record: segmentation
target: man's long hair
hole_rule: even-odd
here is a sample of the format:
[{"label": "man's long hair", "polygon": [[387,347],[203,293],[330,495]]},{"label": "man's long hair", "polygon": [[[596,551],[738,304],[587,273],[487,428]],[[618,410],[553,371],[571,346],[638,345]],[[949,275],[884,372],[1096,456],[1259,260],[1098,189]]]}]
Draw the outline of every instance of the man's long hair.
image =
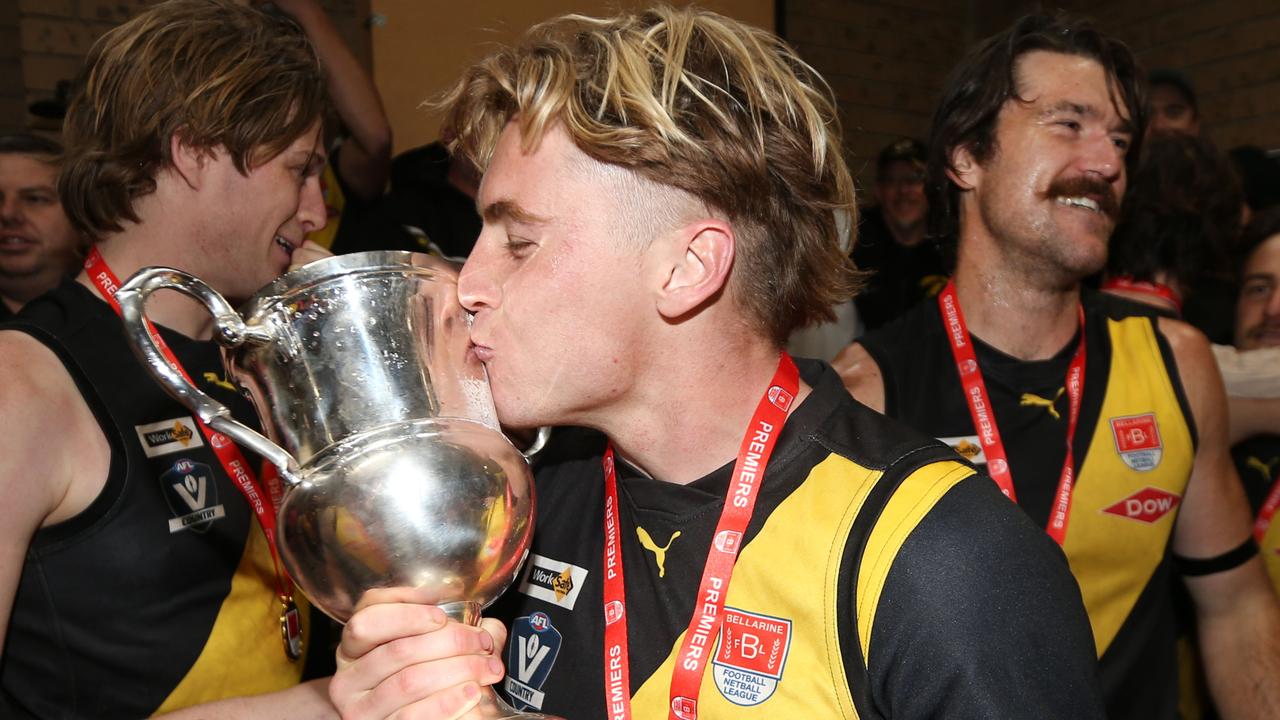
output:
[{"label": "man's long hair", "polygon": [[1018,20],[1012,27],[977,44],[951,73],[933,118],[929,149],[926,189],[930,210],[930,235],[940,238],[954,238],[959,230],[959,190],[948,177],[948,171],[955,172],[950,160],[955,149],[966,146],[976,162],[983,163],[996,151],[995,129],[1000,111],[1008,100],[1027,101],[1018,94],[1017,63],[1023,55],[1038,50],[1095,59],[1104,69],[1109,89],[1124,105],[1115,109],[1129,120],[1133,137],[1125,160],[1131,174],[1139,160],[1146,121],[1145,85],[1133,55],[1126,45],[1093,29],[1087,22],[1073,20],[1063,15],[1029,15]]},{"label": "man's long hair", "polygon": [[209,151],[220,148],[228,152],[241,173],[279,154],[323,117],[327,101],[319,60],[300,27],[289,19],[226,0],[171,0],[154,6],[103,35],[91,48],[75,88],[63,126],[65,157],[58,190],[69,219],[77,229],[93,238],[121,230],[123,221],[138,222],[134,201],[155,190],[157,173],[172,164],[170,140],[176,134],[191,147]]}]

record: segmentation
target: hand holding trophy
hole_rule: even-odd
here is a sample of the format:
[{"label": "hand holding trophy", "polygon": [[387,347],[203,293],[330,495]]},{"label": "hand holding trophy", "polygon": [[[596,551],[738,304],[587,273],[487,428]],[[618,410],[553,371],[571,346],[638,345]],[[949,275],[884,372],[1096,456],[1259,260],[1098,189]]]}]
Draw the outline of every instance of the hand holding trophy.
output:
[{"label": "hand holding trophy", "polygon": [[[198,278],[167,268],[147,268],[134,275],[117,293],[130,343],[161,384],[213,429],[260,454],[277,467],[285,486],[278,505],[276,543],[288,573],[318,608],[344,624],[357,607],[391,599],[438,606],[450,619],[477,626],[481,611],[512,583],[528,551],[534,507],[532,476],[525,458],[500,431],[483,365],[469,351],[469,316],[458,302],[453,266],[428,256],[401,252],[372,252],[327,258],[287,273],[258,292],[239,312]],[[267,437],[233,420],[228,410],[196,388],[160,354],[143,312],[147,296],[168,287],[203,301],[212,316],[228,374],[251,398]],[[487,688],[477,710],[483,718],[546,716],[516,713]]]}]

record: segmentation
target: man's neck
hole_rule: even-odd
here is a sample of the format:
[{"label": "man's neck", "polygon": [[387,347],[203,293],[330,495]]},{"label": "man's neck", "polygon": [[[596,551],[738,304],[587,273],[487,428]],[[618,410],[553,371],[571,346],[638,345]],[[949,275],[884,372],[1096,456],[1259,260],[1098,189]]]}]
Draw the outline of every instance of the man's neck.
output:
[{"label": "man's neck", "polygon": [[[608,435],[620,455],[652,478],[685,485],[735,459],[753,416],[778,367],[779,351],[763,341],[751,347],[718,347],[718,353],[708,354],[705,345],[685,353],[669,353],[661,368],[645,374],[655,381],[637,387],[634,398],[597,425]],[[810,388],[802,382],[791,408],[792,413],[807,395]]]},{"label": "man's neck", "polygon": [[[131,225],[123,232],[109,236],[96,244],[96,248],[111,271],[122,284],[143,267],[164,266],[188,271],[186,264],[190,258],[183,258],[182,249],[190,246],[172,239],[183,235],[144,231],[141,225]],[[150,321],[195,339],[209,339],[212,333],[212,317],[199,302],[175,291],[164,291],[151,294],[146,304],[146,316]],[[100,297],[101,291],[87,272],[81,272],[76,279]]]},{"label": "man's neck", "polygon": [[1054,356],[1074,337],[1079,324],[1080,283],[1049,287],[1037,282],[1037,278],[1015,271],[988,254],[966,253],[962,247],[954,278],[958,300],[970,333],[992,347],[1021,360],[1042,360]]}]

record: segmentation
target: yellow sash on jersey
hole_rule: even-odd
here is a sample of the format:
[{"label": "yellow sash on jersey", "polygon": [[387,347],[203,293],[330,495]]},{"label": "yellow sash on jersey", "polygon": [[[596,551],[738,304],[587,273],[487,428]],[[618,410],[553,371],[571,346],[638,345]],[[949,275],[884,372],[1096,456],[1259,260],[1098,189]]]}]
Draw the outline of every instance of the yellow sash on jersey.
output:
[{"label": "yellow sash on jersey", "polygon": [[[159,708],[157,714],[231,697],[258,694],[286,689],[300,682],[303,669],[302,659],[292,663],[285,655],[279,622],[281,606],[276,596],[274,568],[262,529],[255,517],[248,530],[249,535],[242,558],[204,648],[188,673]],[[309,639],[308,604],[300,591],[294,591],[304,628],[304,649]]]},{"label": "yellow sash on jersey", "polygon": [[[1146,317],[1107,321],[1112,348],[1110,368],[1087,367],[1085,384],[1106,382],[1106,393],[1074,492],[1068,529],[1063,548],[1079,584],[1090,620],[1099,657],[1107,650],[1163,558],[1195,458],[1191,434],[1160,351],[1153,325]],[[1117,429],[1136,428],[1145,434],[1153,423],[1158,432],[1158,461],[1148,469],[1154,451],[1145,449],[1122,453],[1124,441],[1116,437]]]},{"label": "yellow sash on jersey", "polygon": [[[700,686],[699,717],[708,720],[720,718],[857,718],[838,638],[850,630],[837,611],[839,572],[847,538],[868,494],[883,475],[834,455],[813,468],[807,480],[771,513],[758,535],[740,552],[725,602],[727,608],[790,622],[789,645],[781,678],[769,699],[754,705],[731,702],[717,687],[716,666],[709,664]],[[902,543],[938,500],[959,481],[974,474],[970,468],[955,462],[936,462],[921,468],[905,479],[886,505],[868,539],[857,581],[856,599],[858,630],[865,659],[881,590]],[[635,718],[666,718],[675,655],[684,640],[682,632],[669,656],[638,690],[631,702]],[[804,562],[807,571],[795,572],[796,562]],[[720,650],[717,639],[712,657]]]}]

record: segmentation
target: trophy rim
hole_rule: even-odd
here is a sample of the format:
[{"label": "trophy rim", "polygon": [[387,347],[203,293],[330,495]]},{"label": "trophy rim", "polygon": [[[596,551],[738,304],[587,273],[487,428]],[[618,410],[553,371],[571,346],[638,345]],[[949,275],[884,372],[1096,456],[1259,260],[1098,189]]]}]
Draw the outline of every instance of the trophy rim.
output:
[{"label": "trophy rim", "polygon": [[239,312],[243,317],[249,318],[264,308],[275,304],[288,297],[304,292],[333,279],[349,275],[354,271],[371,274],[387,272],[419,274],[426,279],[456,284],[458,269],[446,261],[427,254],[401,250],[374,250],[326,257],[289,271],[267,284],[241,305]]}]

